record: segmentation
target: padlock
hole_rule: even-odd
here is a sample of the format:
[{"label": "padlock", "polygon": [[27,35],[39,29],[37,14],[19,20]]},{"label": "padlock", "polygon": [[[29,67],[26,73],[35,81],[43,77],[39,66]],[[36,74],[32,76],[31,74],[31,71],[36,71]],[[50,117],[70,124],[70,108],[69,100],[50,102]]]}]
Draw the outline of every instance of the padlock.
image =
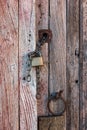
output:
[{"label": "padlock", "polygon": [[43,66],[43,58],[41,57],[33,57],[32,60],[32,67]]}]

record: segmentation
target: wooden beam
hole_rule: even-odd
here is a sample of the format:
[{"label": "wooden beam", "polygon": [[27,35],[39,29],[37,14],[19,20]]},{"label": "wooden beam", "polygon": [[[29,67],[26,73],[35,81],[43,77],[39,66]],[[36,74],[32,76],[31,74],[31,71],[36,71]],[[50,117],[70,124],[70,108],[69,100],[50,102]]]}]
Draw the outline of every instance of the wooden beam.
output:
[{"label": "wooden beam", "polygon": [[[41,99],[39,100],[37,100],[37,104],[38,110],[37,108],[38,112],[38,116],[40,116],[44,115],[44,116],[48,114],[47,106],[48,94],[48,43],[45,43],[42,48],[42,55],[44,63],[44,65],[45,66],[41,67],[40,72],[40,82],[41,92],[40,90],[41,95]],[[38,30],[43,29],[48,29],[48,3],[49,5],[48,0],[43,0],[45,1],[41,0],[38,0],[36,4],[37,6],[37,16],[36,14],[37,20],[37,32],[38,34]]]},{"label": "wooden beam", "polygon": [[29,68],[28,63],[29,61],[28,57],[28,53],[35,50],[36,44],[36,0],[23,0],[25,1],[19,0],[19,59],[20,69],[19,67],[20,75],[20,129],[23,130],[37,130],[37,109],[36,92],[36,73],[35,68],[32,68],[31,73],[31,82],[28,82],[26,78],[24,81],[24,77],[28,76],[28,72]]},{"label": "wooden beam", "polygon": [[67,90],[66,88],[67,102],[68,102],[67,105],[66,123],[66,130],[79,130],[79,0],[67,0],[67,34],[66,32],[67,36],[67,40],[66,44],[67,48],[66,50],[67,54],[67,68],[66,72],[67,80]]},{"label": "wooden beam", "polygon": [[19,126],[18,119],[19,121],[18,112],[18,76],[18,0],[7,0],[9,1],[4,0],[0,0],[0,130],[19,130]]},{"label": "wooden beam", "polygon": [[[66,101],[65,94],[66,96],[66,1],[64,0],[60,1],[62,0],[55,0],[55,2],[52,0],[50,0],[50,27],[52,31],[53,35],[52,41],[50,45],[49,54],[50,65],[49,80],[50,80],[49,83],[49,91],[51,95],[53,92],[57,92],[61,90],[64,90],[63,95]],[[53,106],[54,112],[56,108],[56,107],[54,104]]]},{"label": "wooden beam", "polygon": [[64,89],[64,94],[66,91],[66,4],[65,0],[61,1],[59,0],[55,0],[55,4],[52,0],[50,0],[50,27],[52,30],[53,35],[52,42],[50,45],[50,87],[49,85],[50,89],[50,93],[54,92],[58,92],[59,90]]}]

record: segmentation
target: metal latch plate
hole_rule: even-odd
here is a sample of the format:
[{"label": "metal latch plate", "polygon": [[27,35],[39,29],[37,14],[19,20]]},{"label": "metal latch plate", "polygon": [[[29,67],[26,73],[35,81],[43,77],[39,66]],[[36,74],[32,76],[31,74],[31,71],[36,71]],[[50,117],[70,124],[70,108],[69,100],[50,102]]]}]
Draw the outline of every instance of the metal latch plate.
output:
[{"label": "metal latch plate", "polygon": [[65,124],[65,116],[64,115],[62,116],[57,116],[47,117],[49,116],[45,117],[39,117],[38,120],[38,130],[64,130]]}]

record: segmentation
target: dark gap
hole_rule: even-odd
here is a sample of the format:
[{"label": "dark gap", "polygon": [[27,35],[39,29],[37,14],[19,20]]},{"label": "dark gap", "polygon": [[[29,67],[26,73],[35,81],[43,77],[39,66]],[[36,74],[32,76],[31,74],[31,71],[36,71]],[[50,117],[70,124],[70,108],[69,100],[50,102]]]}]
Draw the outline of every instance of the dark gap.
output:
[{"label": "dark gap", "polygon": [[[69,71],[67,65],[67,61],[68,63],[67,58],[67,44],[69,35],[68,31],[69,33],[69,26],[71,26],[67,24],[70,24],[70,19],[69,21],[70,17],[69,15],[70,15],[68,8],[68,0],[66,0],[66,99],[67,103],[66,114],[66,130],[70,130],[71,128],[71,90],[70,85],[68,81],[70,77]],[[70,7],[69,6],[69,8],[70,8]]]},{"label": "dark gap", "polygon": [[[50,96],[50,44],[48,44],[48,100]],[[48,12],[49,10],[48,15],[48,29],[50,29],[50,0],[48,0]],[[49,111],[48,114],[49,116]]]},{"label": "dark gap", "polygon": [[20,54],[19,50],[20,48],[19,41],[19,34],[20,30],[19,32],[20,19],[19,20],[20,16],[19,18],[20,10],[20,6],[19,2],[21,1],[18,0],[18,123],[19,127],[18,125],[19,130],[20,130],[20,79],[19,81],[20,77],[19,71],[20,73],[19,69],[20,71],[20,66],[19,59],[20,61],[19,56],[20,58],[19,54],[20,56],[19,52]]},{"label": "dark gap", "polygon": [[82,98],[82,90],[83,92],[82,88],[83,80],[82,76],[83,72],[83,57],[82,59],[83,55],[82,53],[83,47],[83,14],[82,10],[83,12],[82,6],[82,2],[84,1],[80,0],[79,1],[79,23],[80,21],[79,26],[79,50],[80,54],[79,65],[79,130],[82,130],[83,129],[82,120],[83,120],[81,116],[80,112],[82,108],[82,101],[83,103]]}]

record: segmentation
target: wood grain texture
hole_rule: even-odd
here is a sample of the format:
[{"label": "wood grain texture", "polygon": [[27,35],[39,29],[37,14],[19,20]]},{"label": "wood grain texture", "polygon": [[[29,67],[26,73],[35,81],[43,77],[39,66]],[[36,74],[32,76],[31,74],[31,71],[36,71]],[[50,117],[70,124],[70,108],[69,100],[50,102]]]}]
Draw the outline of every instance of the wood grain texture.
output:
[{"label": "wood grain texture", "polygon": [[[48,111],[47,113],[47,107],[48,91],[48,43],[47,43],[43,45],[42,50],[42,55],[44,63],[44,65],[45,66],[41,67],[40,75],[40,79],[41,93],[41,99],[39,100],[37,100],[37,106],[38,116],[47,115]],[[36,4],[37,4],[37,33],[38,31],[38,30],[43,29],[48,29],[48,0],[43,0],[45,1],[41,0],[38,0]]]},{"label": "wood grain texture", "polygon": [[67,87],[66,92],[68,104],[67,105],[67,111],[66,118],[67,116],[66,125],[67,126],[66,129],[69,130],[79,130],[79,0],[67,0],[67,29],[66,27],[67,31],[67,43],[66,41],[67,47],[67,68],[66,72],[67,76]]},{"label": "wood grain texture", "polygon": [[[51,95],[53,92],[57,92],[61,90],[64,90],[63,95],[64,98],[66,94],[66,1],[64,0],[60,1],[62,0],[55,0],[55,2],[52,0],[50,0],[50,27],[52,31],[53,35],[52,41],[50,45],[49,55],[50,65],[49,82],[49,90]],[[53,109],[55,110],[55,105],[53,105]]]},{"label": "wood grain texture", "polygon": [[19,120],[18,113],[18,0],[0,0],[0,130],[17,130],[19,129],[19,125],[18,120]]},{"label": "wood grain texture", "polygon": [[80,39],[80,130],[86,130],[87,128],[87,0],[81,1],[83,0],[81,0],[80,13],[80,30],[81,28],[80,34],[81,38]]},{"label": "wood grain texture", "polygon": [[35,50],[36,42],[36,9],[36,0],[19,0],[19,54],[20,74],[20,130],[37,130],[37,109],[36,92],[36,79],[35,68],[32,68],[31,73],[31,82],[28,82],[27,79],[23,80],[23,77],[26,77],[28,74],[28,68],[29,70],[28,61],[28,53]]}]

